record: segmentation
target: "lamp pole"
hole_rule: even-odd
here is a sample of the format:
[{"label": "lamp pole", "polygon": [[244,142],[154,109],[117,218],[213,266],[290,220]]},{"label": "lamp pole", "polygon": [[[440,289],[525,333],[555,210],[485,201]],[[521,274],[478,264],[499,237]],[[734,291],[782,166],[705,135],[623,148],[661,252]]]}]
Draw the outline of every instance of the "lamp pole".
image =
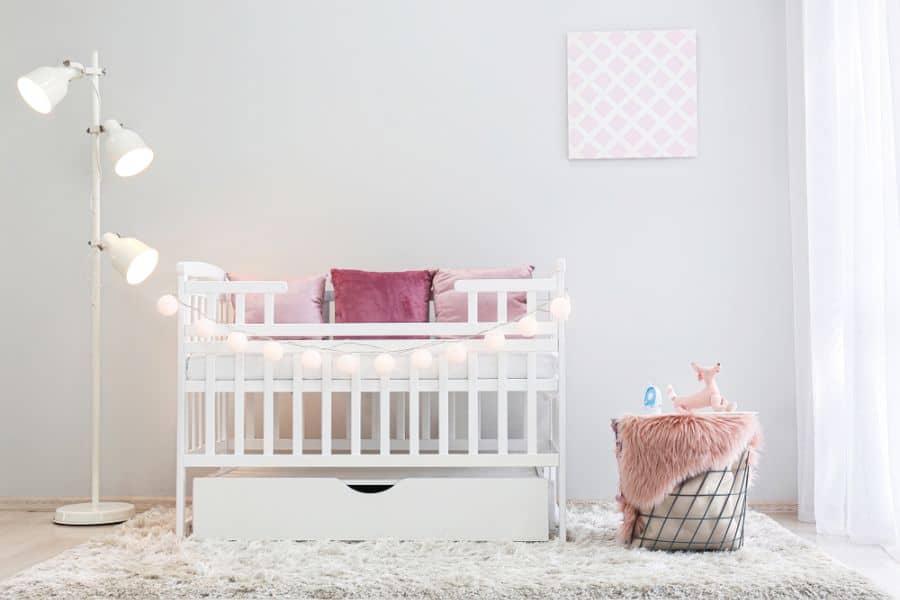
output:
[{"label": "lamp pole", "polygon": [[92,430],[91,471],[91,503],[93,512],[99,510],[100,440],[101,406],[101,288],[102,265],[99,248],[93,248],[101,237],[100,190],[101,181],[100,172],[100,80],[99,52],[95,50],[92,54],[92,63],[93,71],[89,78],[92,94],[92,106],[91,139],[92,151],[91,167],[92,179],[91,210],[91,245],[94,250],[91,261],[91,400]]}]

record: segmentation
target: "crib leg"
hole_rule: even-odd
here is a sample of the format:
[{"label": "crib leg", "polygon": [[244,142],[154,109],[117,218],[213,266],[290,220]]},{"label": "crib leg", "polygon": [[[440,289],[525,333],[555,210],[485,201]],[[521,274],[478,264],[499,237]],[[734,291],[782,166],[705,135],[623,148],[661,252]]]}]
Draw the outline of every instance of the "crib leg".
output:
[{"label": "crib leg", "polygon": [[559,541],[565,543],[567,539],[567,500],[565,476],[565,469],[561,466],[557,468],[557,479],[558,511],[559,515],[558,519]]},{"label": "crib leg", "polygon": [[177,469],[176,490],[176,504],[175,531],[176,539],[180,540],[184,538],[185,532],[185,499],[186,471],[181,465],[182,459],[180,455],[178,459],[179,464]]}]

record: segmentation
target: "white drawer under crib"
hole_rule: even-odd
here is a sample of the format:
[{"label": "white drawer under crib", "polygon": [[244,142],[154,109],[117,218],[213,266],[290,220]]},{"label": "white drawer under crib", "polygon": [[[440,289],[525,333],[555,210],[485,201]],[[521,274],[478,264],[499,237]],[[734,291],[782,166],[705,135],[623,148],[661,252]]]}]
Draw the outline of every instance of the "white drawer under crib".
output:
[{"label": "white drawer under crib", "polygon": [[194,479],[193,534],[198,539],[208,538],[250,540],[275,539],[302,540],[369,540],[389,538],[408,540],[426,539],[491,541],[547,541],[549,529],[549,483],[532,469],[450,469],[417,474],[414,470],[381,469],[331,470],[238,470],[223,475]]}]

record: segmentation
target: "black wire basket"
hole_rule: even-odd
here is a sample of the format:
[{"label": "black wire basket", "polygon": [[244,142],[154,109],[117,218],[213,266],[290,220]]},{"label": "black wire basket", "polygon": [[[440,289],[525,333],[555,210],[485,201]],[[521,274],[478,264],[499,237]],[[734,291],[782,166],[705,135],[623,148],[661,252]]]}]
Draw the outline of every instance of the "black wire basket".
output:
[{"label": "black wire basket", "polygon": [[721,469],[710,470],[682,482],[648,513],[638,513],[638,523],[643,525],[640,535],[634,535],[631,546],[655,550],[680,551],[710,551],[737,550],[743,546],[747,495],[750,467],[749,463],[750,451],[746,449],[734,463]]}]

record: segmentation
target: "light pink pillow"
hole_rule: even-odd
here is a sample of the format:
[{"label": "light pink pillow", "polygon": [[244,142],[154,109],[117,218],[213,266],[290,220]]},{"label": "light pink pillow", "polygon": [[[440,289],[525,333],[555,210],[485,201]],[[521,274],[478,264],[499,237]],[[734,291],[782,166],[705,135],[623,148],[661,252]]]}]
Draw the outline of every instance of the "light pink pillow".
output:
[{"label": "light pink pillow", "polygon": [[[324,323],[322,311],[324,297],[326,276],[321,275],[285,280],[289,289],[286,293],[274,295],[274,323]],[[247,294],[245,302],[245,323],[250,324],[261,324],[264,320],[264,296],[260,294]],[[260,278],[228,273],[227,278],[232,281],[255,281],[266,280]]]},{"label": "light pink pillow", "polygon": [[[454,291],[455,281],[467,279],[527,279],[532,277],[534,266],[522,265],[517,267],[473,269],[438,269],[433,278],[433,293],[436,322],[467,322],[467,293]],[[497,306],[496,293],[481,293],[478,299],[478,322],[491,322],[497,320]],[[514,321],[526,314],[526,293],[509,293],[507,303],[508,321]]]}]

